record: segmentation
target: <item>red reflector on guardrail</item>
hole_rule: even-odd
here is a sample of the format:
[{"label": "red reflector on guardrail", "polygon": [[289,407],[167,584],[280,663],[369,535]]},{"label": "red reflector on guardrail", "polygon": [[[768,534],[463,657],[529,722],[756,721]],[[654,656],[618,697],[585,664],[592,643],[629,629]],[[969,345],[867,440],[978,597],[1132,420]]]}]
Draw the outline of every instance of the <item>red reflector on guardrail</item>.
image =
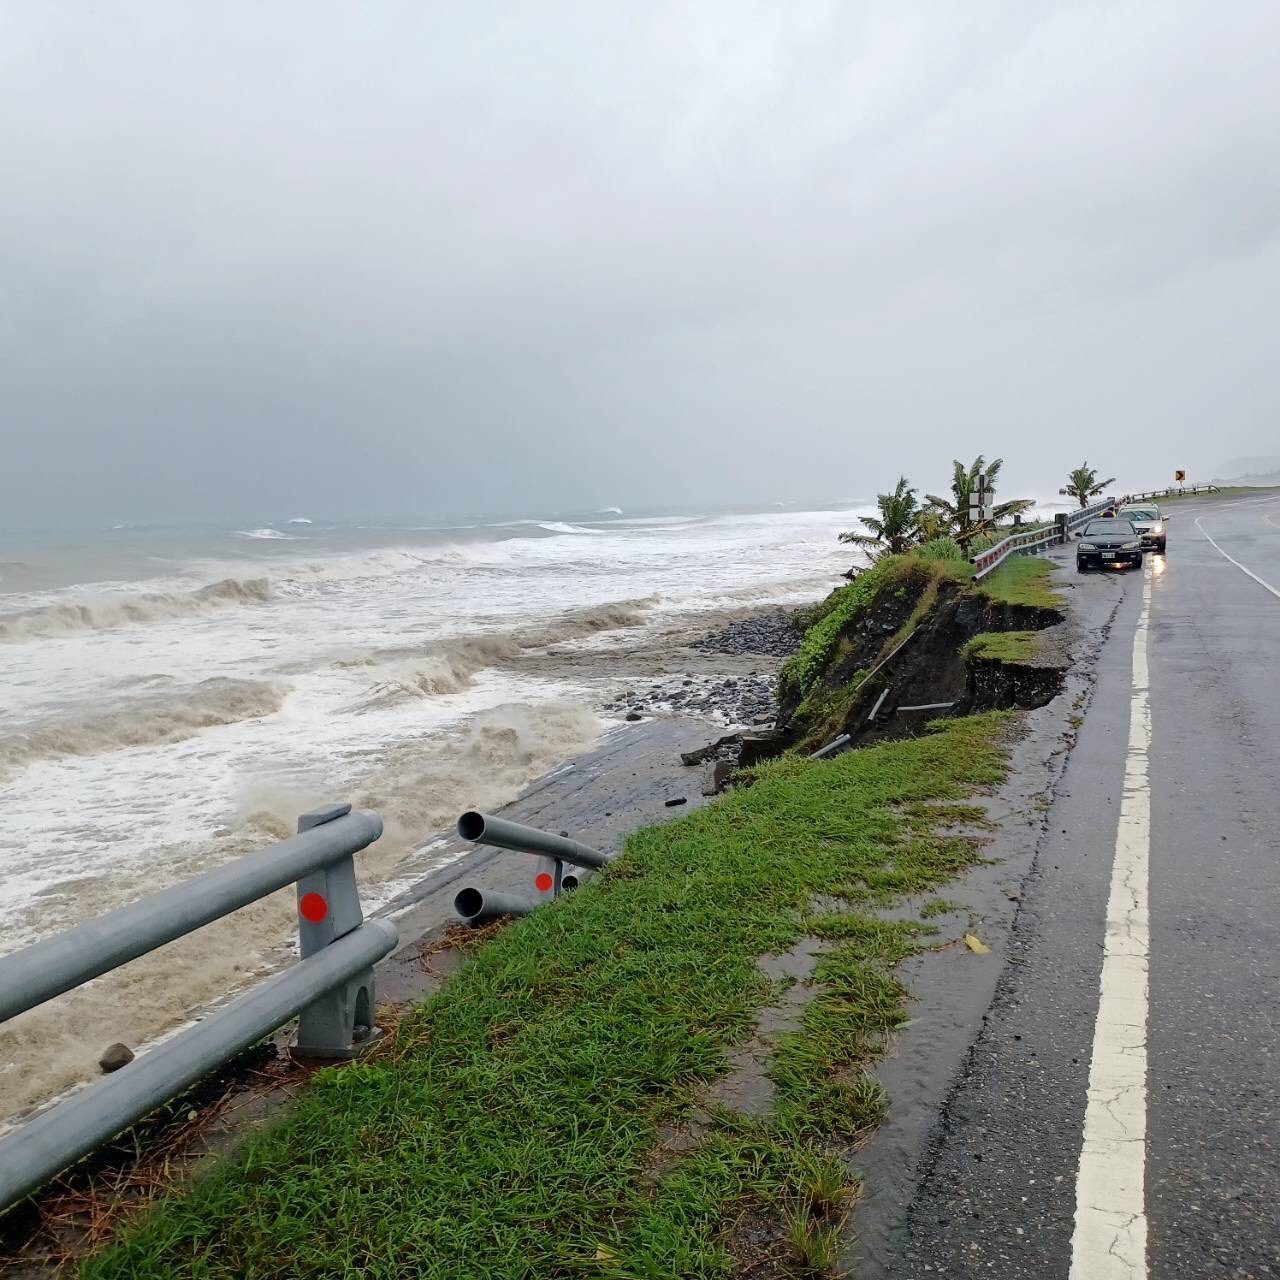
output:
[{"label": "red reflector on guardrail", "polygon": [[549,891],[553,888],[554,882],[552,875],[546,872],[541,872],[535,878],[535,887],[541,892],[545,892]]},{"label": "red reflector on guardrail", "polygon": [[318,893],[309,892],[302,897],[299,904],[299,914],[308,922],[317,924],[323,921],[328,913],[328,905],[324,897]]}]

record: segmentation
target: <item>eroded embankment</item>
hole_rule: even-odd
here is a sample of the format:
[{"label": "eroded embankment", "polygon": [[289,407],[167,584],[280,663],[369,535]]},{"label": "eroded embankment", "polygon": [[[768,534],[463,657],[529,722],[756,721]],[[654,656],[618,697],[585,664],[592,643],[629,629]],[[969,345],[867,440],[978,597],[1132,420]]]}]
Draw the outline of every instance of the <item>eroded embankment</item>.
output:
[{"label": "eroded embankment", "polygon": [[918,734],[931,719],[995,709],[1034,708],[1049,702],[1061,689],[1066,660],[1062,644],[1054,642],[1053,631],[1063,620],[1056,592],[1049,586],[1050,565],[1023,556],[1007,563],[979,585],[972,582],[967,564],[908,555],[886,559],[815,608],[800,652],[782,669],[779,726],[783,742],[801,750],[812,750],[844,734],[855,745]]}]

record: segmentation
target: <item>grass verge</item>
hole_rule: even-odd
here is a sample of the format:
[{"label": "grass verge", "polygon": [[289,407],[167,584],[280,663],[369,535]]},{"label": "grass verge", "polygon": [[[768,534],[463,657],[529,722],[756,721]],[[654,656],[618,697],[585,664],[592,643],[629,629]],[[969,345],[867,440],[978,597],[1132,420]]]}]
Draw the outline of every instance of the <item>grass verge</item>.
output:
[{"label": "grass verge", "polygon": [[1037,631],[984,632],[971,638],[962,648],[962,655],[966,661],[987,660],[1011,664],[1035,665],[1039,656],[1044,633]]},{"label": "grass verge", "polygon": [[1052,580],[1053,563],[1049,561],[1028,555],[1016,555],[1009,558],[978,585],[978,589],[993,600],[1011,605],[1047,609],[1059,609],[1063,598]]},{"label": "grass verge", "polygon": [[[990,714],[942,723],[930,734],[813,763],[788,757],[758,768],[750,785],[675,823],[635,833],[622,859],[583,890],[508,928],[400,1025],[394,1043],[371,1061],[318,1074],[292,1116],[190,1192],[167,1197],[113,1247],[84,1264],[85,1277],[154,1280],[302,1277],[695,1277],[728,1275],[752,1248],[806,1253],[779,1260],[795,1274],[818,1259],[852,1189],[825,1144],[855,1137],[878,1120],[885,1099],[864,1069],[902,1016],[902,993],[891,970],[927,926],[884,922],[859,909],[939,887],[978,857],[973,840],[935,834],[936,824],[976,819],[965,797],[1004,776],[1006,716]],[[709,1083],[725,1070],[727,1048],[749,1037],[755,1015],[777,993],[755,961],[813,934],[829,942],[815,976],[822,989],[775,1049],[773,1110],[760,1119],[718,1111],[696,1147],[654,1178],[650,1159],[662,1131],[689,1119]],[[794,1226],[753,1245],[739,1227],[752,1214]]]}]

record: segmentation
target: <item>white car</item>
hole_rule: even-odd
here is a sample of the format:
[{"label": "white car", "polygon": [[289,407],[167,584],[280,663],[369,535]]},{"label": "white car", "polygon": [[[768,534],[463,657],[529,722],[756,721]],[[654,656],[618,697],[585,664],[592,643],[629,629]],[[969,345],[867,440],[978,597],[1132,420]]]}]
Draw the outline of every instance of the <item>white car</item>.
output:
[{"label": "white car", "polygon": [[1136,503],[1123,506],[1119,509],[1118,518],[1129,520],[1139,535],[1143,549],[1152,549],[1163,555],[1166,550],[1166,528],[1167,516],[1153,503]]}]

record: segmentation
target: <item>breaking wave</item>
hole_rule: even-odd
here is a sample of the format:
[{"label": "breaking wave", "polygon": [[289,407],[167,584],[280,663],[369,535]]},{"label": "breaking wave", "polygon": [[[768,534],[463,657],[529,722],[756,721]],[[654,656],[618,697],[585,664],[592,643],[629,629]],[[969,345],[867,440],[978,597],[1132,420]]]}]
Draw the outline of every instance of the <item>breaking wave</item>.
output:
[{"label": "breaking wave", "polygon": [[563,522],[539,522],[538,527],[550,533],[559,534],[584,535],[591,535],[604,534],[604,530],[598,530]]},{"label": "breaking wave", "polygon": [[208,728],[259,718],[278,711],[291,687],[283,682],[214,677],[186,688],[124,701],[115,711],[46,722],[27,731],[0,737],[0,769],[19,769],[37,760],[92,755],[132,747],[170,744],[192,737]]},{"label": "breaking wave", "polygon": [[151,593],[129,596],[104,596],[78,601],[64,601],[0,618],[0,640],[20,641],[176,619],[229,606],[262,603],[270,598],[270,582],[266,579],[232,579],[228,578],[188,593]]},{"label": "breaking wave", "polygon": [[636,627],[645,624],[644,610],[654,602],[636,599],[570,611],[541,626],[521,629],[508,634],[482,634],[450,640],[429,651],[398,648],[337,660],[333,665],[338,668],[369,668],[376,678],[355,710],[379,708],[409,700],[458,693],[468,688],[481,670],[517,659],[522,653],[586,637],[601,631]]},{"label": "breaking wave", "polygon": [[251,539],[262,540],[296,540],[296,535],[291,535],[272,528],[261,528],[252,530],[237,530],[235,536]]}]

